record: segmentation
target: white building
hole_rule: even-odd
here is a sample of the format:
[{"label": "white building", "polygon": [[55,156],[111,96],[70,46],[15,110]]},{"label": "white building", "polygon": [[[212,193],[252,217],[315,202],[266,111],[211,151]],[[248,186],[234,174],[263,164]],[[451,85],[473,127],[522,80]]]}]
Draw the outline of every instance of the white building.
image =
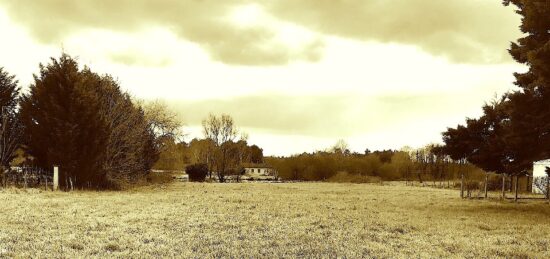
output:
[{"label": "white building", "polygon": [[546,172],[546,167],[550,167],[550,159],[546,159],[548,160],[544,160],[538,161],[533,163],[533,193],[543,193],[543,190],[541,190],[540,185],[536,183],[544,180],[547,175]]},{"label": "white building", "polygon": [[276,170],[272,167],[268,165],[264,164],[243,164],[242,167],[243,167],[245,172],[244,171],[245,176],[251,177],[255,179],[259,179],[266,178],[266,179],[277,178],[277,174]]}]

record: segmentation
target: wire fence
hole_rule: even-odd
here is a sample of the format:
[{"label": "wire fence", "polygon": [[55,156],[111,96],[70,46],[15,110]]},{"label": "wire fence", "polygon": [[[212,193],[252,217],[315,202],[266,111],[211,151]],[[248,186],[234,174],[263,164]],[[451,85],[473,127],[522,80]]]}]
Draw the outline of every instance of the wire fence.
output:
[{"label": "wire fence", "polygon": [[21,167],[12,167],[3,173],[1,179],[1,186],[5,188],[12,186],[19,188],[36,188],[53,189],[53,178],[51,170],[45,170],[37,167],[27,166]]}]

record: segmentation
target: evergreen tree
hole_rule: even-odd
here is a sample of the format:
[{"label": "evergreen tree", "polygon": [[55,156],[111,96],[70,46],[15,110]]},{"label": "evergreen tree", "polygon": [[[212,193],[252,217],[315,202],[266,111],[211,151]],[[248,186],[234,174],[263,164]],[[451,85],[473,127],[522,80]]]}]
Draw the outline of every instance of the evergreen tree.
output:
[{"label": "evergreen tree", "polygon": [[262,149],[256,145],[253,145],[248,148],[249,149],[250,157],[250,162],[253,163],[262,163],[264,162],[263,149]]},{"label": "evergreen tree", "polygon": [[550,157],[550,65],[550,18],[550,1],[544,0],[504,0],[505,5],[513,4],[518,8],[517,13],[523,16],[521,27],[521,31],[525,33],[525,37],[518,39],[517,43],[512,43],[509,52],[516,61],[528,66],[529,70],[524,73],[515,73],[516,85],[521,89],[504,95],[500,101],[484,106],[484,114],[481,118],[467,121],[466,127],[459,126],[455,129],[449,129],[442,135],[446,145],[443,150],[454,158],[461,157],[488,171],[494,171],[498,173],[520,174],[531,166],[533,161]]},{"label": "evergreen tree", "polygon": [[525,33],[525,37],[518,39],[517,43],[512,43],[509,52],[516,61],[529,67],[528,71],[524,73],[515,73],[516,85],[520,87],[519,91],[509,94],[510,117],[511,127],[510,133],[506,140],[511,149],[517,154],[513,157],[515,170],[519,171],[531,166],[532,161],[543,159],[550,157],[550,30],[550,1],[544,0],[505,0],[505,5],[513,4],[518,8],[517,13],[523,16],[521,27],[521,31]]},{"label": "evergreen tree", "polygon": [[465,126],[459,125],[455,128],[449,128],[443,135],[443,139],[445,146],[438,148],[438,152],[449,155],[453,160],[458,161],[465,159],[486,171],[490,171],[500,173],[510,173],[511,154],[509,147],[505,141],[505,138],[509,132],[509,119],[506,107],[507,101],[502,99],[483,106],[484,115],[477,119],[468,119]]},{"label": "evergreen tree", "polygon": [[0,67],[0,105],[6,113],[15,113],[16,108],[20,89],[18,86],[17,80],[15,80],[15,76],[11,75],[4,70],[4,68]]},{"label": "evergreen tree", "polygon": [[30,94],[24,97],[21,103],[21,120],[24,125],[27,138],[26,148],[27,153],[34,157],[36,165],[48,169],[55,165],[60,166],[60,186],[68,187],[71,182],[77,186],[84,186],[84,183],[103,183],[99,161],[107,141],[106,127],[99,113],[99,103],[98,98],[88,91],[95,82],[88,76],[80,71],[76,61],[65,54],[58,60],[51,58],[51,63],[46,66],[40,65],[40,74],[35,76],[35,81],[30,87]]}]

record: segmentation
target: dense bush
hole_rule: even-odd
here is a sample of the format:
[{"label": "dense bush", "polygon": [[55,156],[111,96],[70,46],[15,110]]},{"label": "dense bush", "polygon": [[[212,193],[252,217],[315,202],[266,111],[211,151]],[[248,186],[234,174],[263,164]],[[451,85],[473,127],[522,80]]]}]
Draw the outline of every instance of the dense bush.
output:
[{"label": "dense bush", "polygon": [[193,164],[186,167],[186,173],[187,173],[189,177],[189,181],[196,182],[204,182],[206,177],[208,173],[208,168],[206,164],[205,164],[199,163],[201,164]]}]

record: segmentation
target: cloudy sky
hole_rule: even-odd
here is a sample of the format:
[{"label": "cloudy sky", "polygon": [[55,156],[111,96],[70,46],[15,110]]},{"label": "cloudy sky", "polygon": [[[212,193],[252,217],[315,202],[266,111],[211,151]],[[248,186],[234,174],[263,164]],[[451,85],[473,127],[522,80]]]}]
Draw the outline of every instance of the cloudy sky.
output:
[{"label": "cloudy sky", "polygon": [[17,77],[25,88],[30,84],[40,62],[44,63],[64,51],[98,72],[113,74],[124,88],[138,98],[163,100],[180,115],[186,124],[187,139],[200,136],[200,121],[210,113],[227,113],[233,116],[242,130],[249,133],[249,141],[262,147],[266,155],[283,155],[324,149],[341,139],[346,140],[354,151],[421,146],[431,142],[439,142],[442,131],[481,113],[481,105],[498,94],[513,89],[513,72],[524,71],[524,67],[515,64],[506,51],[510,43],[521,35],[519,31],[520,18],[511,7],[503,7],[500,0],[273,0],[258,1],[236,0],[16,0],[0,0],[0,64]]}]

